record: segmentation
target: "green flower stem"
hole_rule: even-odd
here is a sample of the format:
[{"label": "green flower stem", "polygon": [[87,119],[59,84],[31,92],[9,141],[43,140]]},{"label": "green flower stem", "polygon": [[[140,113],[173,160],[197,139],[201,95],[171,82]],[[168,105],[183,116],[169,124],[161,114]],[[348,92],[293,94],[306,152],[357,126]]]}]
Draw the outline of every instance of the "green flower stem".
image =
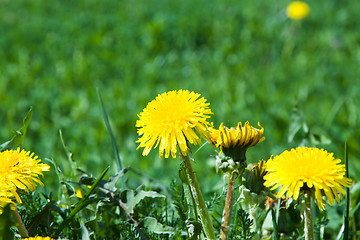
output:
[{"label": "green flower stem", "polygon": [[304,230],[305,240],[312,240],[314,239],[313,222],[313,218],[311,202],[311,196],[309,192],[305,191],[304,194],[304,198],[302,202],[302,216],[304,223]]},{"label": "green flower stem", "polygon": [[21,237],[24,238],[29,237],[28,231],[27,230],[25,226],[17,209],[15,207],[15,210],[11,210],[11,213],[13,218],[15,222],[15,225],[17,228]]},{"label": "green flower stem", "polygon": [[236,171],[229,172],[228,180],[228,184],[226,197],[224,209],[223,213],[222,224],[220,234],[220,239],[223,240],[227,240],[228,238],[229,233],[230,229],[231,217],[233,207],[234,197],[234,192],[235,180],[240,174]]},{"label": "green flower stem", "polygon": [[214,229],[212,225],[211,220],[206,207],[196,176],[191,164],[191,161],[189,156],[183,156],[181,153],[180,156],[181,158],[184,163],[185,168],[187,177],[188,177],[190,187],[194,197],[198,210],[205,234],[206,234],[207,239],[211,240],[215,240],[216,239]]},{"label": "green flower stem", "polygon": [[[226,196],[224,209],[223,213],[222,224],[220,234],[220,239],[223,240],[227,240],[230,230],[231,218],[233,206],[234,198],[234,193],[235,181],[239,176],[240,185],[242,182],[242,175],[245,169],[246,165],[242,164],[237,170],[229,172],[228,181],[227,193]],[[245,156],[244,159],[246,159]]]}]

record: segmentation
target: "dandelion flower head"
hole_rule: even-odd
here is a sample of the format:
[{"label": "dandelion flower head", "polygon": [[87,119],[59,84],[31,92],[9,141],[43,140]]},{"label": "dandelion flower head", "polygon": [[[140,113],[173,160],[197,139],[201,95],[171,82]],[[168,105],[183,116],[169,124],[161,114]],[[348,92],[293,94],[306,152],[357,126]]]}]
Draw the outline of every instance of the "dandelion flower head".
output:
[{"label": "dandelion flower head", "polygon": [[264,177],[265,181],[264,184],[267,188],[272,186],[271,190],[281,187],[277,195],[279,198],[287,192],[286,196],[297,200],[302,189],[309,189],[314,195],[319,209],[324,209],[322,196],[326,196],[330,205],[333,205],[334,199],[339,203],[341,198],[346,193],[343,187],[350,187],[351,182],[352,180],[344,176],[346,171],[344,164],[338,164],[342,161],[339,159],[334,159],[333,154],[322,149],[305,147],[299,147],[289,151],[285,151],[279,155],[269,159],[266,165],[266,169],[267,173]]},{"label": "dandelion flower head", "polygon": [[0,153],[0,189],[10,191],[19,203],[22,203],[17,191],[19,189],[26,191],[29,189],[30,191],[34,191],[37,184],[43,185],[39,178],[39,175],[43,175],[42,172],[50,169],[49,165],[40,163],[40,159],[29,151],[22,150],[21,151],[19,147],[17,150],[6,150]]},{"label": "dandelion flower head", "polygon": [[243,126],[240,121],[234,129],[234,127],[228,128],[221,123],[219,129],[210,128],[209,132],[208,141],[214,146],[218,148],[226,155],[233,155],[234,151],[236,155],[240,152],[245,152],[248,148],[253,146],[262,141],[266,138],[263,136],[264,130],[262,126],[258,122],[258,124],[261,129],[257,129],[250,125],[248,121]]},{"label": "dandelion flower head", "polygon": [[11,207],[14,207],[15,205],[15,204],[12,200],[13,196],[14,197],[12,193],[3,189],[0,189],[0,216],[3,212],[3,208],[8,204],[10,204]]},{"label": "dandelion flower head", "polygon": [[195,130],[202,136],[206,138],[207,132],[207,128],[209,115],[213,114],[209,108],[209,105],[204,98],[200,98],[200,94],[194,93],[187,90],[181,90],[177,91],[171,91],[158,95],[153,101],[149,102],[145,109],[138,115],[139,119],[136,123],[137,131],[140,137],[137,142],[140,143],[137,149],[144,146],[143,155],[148,155],[151,149],[159,146],[159,154],[161,159],[165,151],[165,158],[169,158],[170,153],[175,159],[178,146],[182,155],[186,156],[188,148],[187,142],[195,145],[201,143],[200,138]]},{"label": "dandelion flower head", "polygon": [[304,18],[307,17],[310,11],[308,4],[302,1],[293,1],[288,5],[286,10],[286,14],[290,19],[299,20]]}]

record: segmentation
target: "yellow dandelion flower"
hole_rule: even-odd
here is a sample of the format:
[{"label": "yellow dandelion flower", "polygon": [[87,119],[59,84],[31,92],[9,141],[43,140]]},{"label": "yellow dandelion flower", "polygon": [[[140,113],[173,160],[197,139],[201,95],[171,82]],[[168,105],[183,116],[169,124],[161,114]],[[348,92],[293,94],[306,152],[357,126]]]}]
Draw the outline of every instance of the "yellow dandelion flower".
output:
[{"label": "yellow dandelion flower", "polygon": [[261,129],[257,129],[250,125],[248,121],[242,126],[240,121],[234,129],[234,127],[228,128],[221,123],[219,129],[210,128],[209,132],[208,141],[214,146],[220,149],[225,155],[234,157],[235,162],[238,157],[242,157],[245,153],[248,148],[253,146],[262,141],[266,139],[263,136],[264,130],[262,126],[258,122],[258,124]]},{"label": "yellow dandelion flower", "polygon": [[32,240],[55,240],[52,238],[48,236],[46,237],[37,236],[39,237],[35,237],[23,238],[21,239]]},{"label": "yellow dandelion flower", "polygon": [[286,10],[286,14],[290,19],[299,20],[304,18],[307,17],[310,11],[308,4],[302,1],[293,1],[288,5]]},{"label": "yellow dandelion flower", "polygon": [[345,177],[345,168],[344,164],[338,164],[342,161],[339,159],[334,159],[333,154],[322,149],[305,147],[299,147],[290,151],[286,151],[275,157],[268,160],[266,166],[267,173],[264,177],[265,180],[264,185],[268,187],[272,186],[271,190],[281,187],[277,195],[279,198],[287,192],[286,196],[289,198],[291,197],[295,200],[297,200],[301,190],[309,189],[315,196],[319,209],[324,209],[322,196],[326,196],[330,205],[333,205],[334,199],[339,203],[341,199],[346,193],[343,187],[350,187],[351,179]]},{"label": "yellow dandelion flower", "polygon": [[0,192],[0,216],[3,212],[3,208],[8,204],[10,204],[11,208],[14,208],[15,206],[15,204],[12,200],[13,196],[14,197],[12,193],[8,191],[1,189]]},{"label": "yellow dandelion flower", "polygon": [[45,171],[49,171],[49,165],[45,164],[39,163],[41,160],[36,156],[28,151],[18,149],[16,150],[6,150],[0,153],[0,189],[6,189],[11,192],[18,202],[21,203],[21,200],[17,192],[17,189],[34,191],[37,183],[43,186],[43,183],[39,180],[39,175],[43,175],[42,172]]},{"label": "yellow dandelion flower", "polygon": [[201,136],[205,137],[207,133],[207,127],[208,122],[206,120],[212,112],[208,107],[209,105],[203,97],[199,98],[201,95],[187,90],[180,90],[178,91],[171,91],[158,95],[153,101],[149,102],[145,109],[138,115],[139,119],[136,123],[137,131],[140,137],[137,142],[141,144],[136,148],[144,147],[143,154],[144,156],[148,155],[151,149],[156,148],[159,144],[159,154],[161,159],[165,150],[165,158],[169,158],[170,153],[175,159],[178,145],[182,155],[187,156],[188,147],[187,142],[195,145],[201,143],[200,138],[194,130],[196,130]]}]

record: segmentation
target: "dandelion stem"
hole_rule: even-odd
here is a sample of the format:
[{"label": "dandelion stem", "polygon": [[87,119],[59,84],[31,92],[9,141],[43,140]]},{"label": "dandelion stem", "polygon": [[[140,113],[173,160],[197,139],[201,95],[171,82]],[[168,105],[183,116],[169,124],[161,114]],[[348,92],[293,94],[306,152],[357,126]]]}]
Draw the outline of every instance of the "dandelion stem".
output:
[{"label": "dandelion stem", "polygon": [[17,209],[15,207],[15,210],[11,210],[11,213],[13,218],[15,222],[15,225],[17,228],[21,237],[24,238],[29,237],[28,231],[27,230],[25,226]]},{"label": "dandelion stem", "polygon": [[312,240],[314,239],[313,222],[313,217],[311,203],[311,196],[309,192],[305,191],[304,194],[304,198],[302,202],[302,216],[304,223],[304,230],[305,240]]},{"label": "dandelion stem", "polygon": [[242,171],[240,174],[236,171],[232,171],[234,172],[229,172],[228,180],[228,184],[226,197],[225,204],[223,212],[222,224],[220,234],[220,240],[224,240],[228,239],[228,237],[230,229],[231,218],[233,206],[234,198],[234,191],[235,181],[238,176],[242,174]]},{"label": "dandelion stem", "polygon": [[186,174],[188,178],[191,190],[193,194],[198,210],[205,234],[206,234],[207,239],[211,240],[215,240],[216,239],[214,230],[212,225],[211,220],[206,207],[196,176],[191,164],[190,158],[188,155],[184,157],[181,153],[180,156],[181,158],[184,163]]}]

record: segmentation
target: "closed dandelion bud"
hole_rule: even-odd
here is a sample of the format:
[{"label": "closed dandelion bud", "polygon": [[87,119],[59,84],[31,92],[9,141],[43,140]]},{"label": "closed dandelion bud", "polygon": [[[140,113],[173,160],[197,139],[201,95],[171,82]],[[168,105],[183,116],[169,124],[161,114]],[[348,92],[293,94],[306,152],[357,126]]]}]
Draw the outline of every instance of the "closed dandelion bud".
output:
[{"label": "closed dandelion bud", "polygon": [[232,207],[234,200],[234,192],[235,180],[237,177],[241,177],[247,165],[246,158],[246,152],[248,148],[253,146],[265,139],[262,135],[263,135],[264,130],[259,123],[260,129],[253,128],[247,121],[243,127],[240,121],[236,127],[228,128],[221,123],[219,129],[216,129],[211,126],[208,130],[207,141],[215,147],[220,149],[220,154],[217,156],[216,161],[217,170],[219,169],[228,174],[228,184],[226,197],[221,227],[220,239],[228,239],[228,236],[230,228]]},{"label": "closed dandelion bud", "polygon": [[245,170],[243,176],[243,184],[240,188],[240,196],[239,200],[240,200],[245,204],[256,205],[261,203],[265,201],[268,195],[268,190],[264,185],[263,186],[264,182],[263,176],[267,173],[265,172],[266,166],[265,162],[266,161],[262,160],[260,162],[253,166],[250,170],[248,169]]},{"label": "closed dandelion bud", "polygon": [[266,168],[264,159],[263,161],[262,159],[261,161],[252,167],[251,170],[245,170],[245,171],[243,175],[244,180],[243,182],[244,186],[252,192],[258,194],[262,191],[266,190],[265,186],[263,185],[264,181],[263,177],[266,174],[265,169]]},{"label": "closed dandelion bud", "polygon": [[246,169],[243,174],[243,184],[239,187],[240,195],[239,199],[238,199],[241,204],[242,208],[248,213],[250,217],[254,222],[252,229],[255,233],[258,229],[257,226],[258,210],[259,206],[263,205],[267,198],[268,194],[267,188],[263,184],[264,182],[263,177],[265,174],[266,165],[264,160],[262,160],[249,169]]}]

